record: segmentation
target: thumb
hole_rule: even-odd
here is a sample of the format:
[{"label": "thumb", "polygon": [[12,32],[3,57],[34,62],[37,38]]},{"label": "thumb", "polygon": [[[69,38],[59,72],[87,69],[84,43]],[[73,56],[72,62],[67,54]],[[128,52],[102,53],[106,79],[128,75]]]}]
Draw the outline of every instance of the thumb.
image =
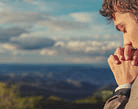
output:
[{"label": "thumb", "polygon": [[127,46],[131,46],[132,48],[132,42],[125,38],[124,37],[124,41],[123,45],[124,47]]},{"label": "thumb", "polygon": [[131,60],[132,56],[133,56],[132,43],[128,40],[125,38],[124,39],[124,52],[125,60],[128,60],[126,61]]}]

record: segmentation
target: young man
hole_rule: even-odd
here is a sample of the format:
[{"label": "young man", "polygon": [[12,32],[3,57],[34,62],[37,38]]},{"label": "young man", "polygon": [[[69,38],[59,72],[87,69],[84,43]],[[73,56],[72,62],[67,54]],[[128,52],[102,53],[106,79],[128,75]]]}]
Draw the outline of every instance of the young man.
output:
[{"label": "young man", "polygon": [[[124,43],[124,48],[117,48],[114,54],[109,56],[108,61],[110,67],[114,75],[116,81],[118,85],[113,96],[108,100],[107,101],[104,107],[104,109],[138,109],[138,77],[137,79],[138,71],[138,25],[138,0],[104,0],[103,2],[102,9],[99,11],[102,16],[107,17],[108,20],[113,22],[117,30],[121,31],[123,33]],[[130,93],[131,90],[131,95]],[[132,85],[132,89],[131,87]]]}]

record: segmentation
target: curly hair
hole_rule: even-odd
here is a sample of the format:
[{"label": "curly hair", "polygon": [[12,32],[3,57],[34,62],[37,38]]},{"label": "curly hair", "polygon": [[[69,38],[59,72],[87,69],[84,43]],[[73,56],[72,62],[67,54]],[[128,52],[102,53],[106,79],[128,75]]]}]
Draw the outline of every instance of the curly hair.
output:
[{"label": "curly hair", "polygon": [[[106,17],[110,24],[113,20],[115,11],[116,12],[125,13],[130,13],[136,17],[136,16],[138,13],[138,0],[104,0],[102,6],[102,7],[99,11],[99,12],[102,16]],[[138,21],[138,19],[135,20]]]}]

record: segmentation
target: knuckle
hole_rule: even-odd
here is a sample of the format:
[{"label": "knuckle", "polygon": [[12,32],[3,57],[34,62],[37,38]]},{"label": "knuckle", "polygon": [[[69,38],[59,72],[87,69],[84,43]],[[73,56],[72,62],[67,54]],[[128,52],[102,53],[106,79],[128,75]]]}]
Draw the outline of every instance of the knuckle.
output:
[{"label": "knuckle", "polygon": [[109,64],[111,61],[113,61],[113,59],[114,55],[110,55],[107,60]]},{"label": "knuckle", "polygon": [[132,47],[131,46],[127,46],[124,48],[125,52],[129,52],[132,51]]},{"label": "knuckle", "polygon": [[130,45],[126,45],[125,48],[132,48],[132,46]]},{"label": "knuckle", "polygon": [[110,62],[110,58],[108,58],[107,60],[108,64]]},{"label": "knuckle", "polygon": [[121,49],[120,47],[115,50],[119,52]]},{"label": "knuckle", "polygon": [[116,55],[114,55],[113,58],[116,59],[119,57]]},{"label": "knuckle", "polygon": [[113,58],[114,55],[111,54],[109,57],[109,58]]},{"label": "knuckle", "polygon": [[120,53],[120,48],[116,48],[115,52],[113,53],[117,55]]},{"label": "knuckle", "polygon": [[119,47],[115,49],[117,50],[116,51],[120,50],[120,47]]},{"label": "knuckle", "polygon": [[120,51],[123,52],[124,52],[124,48],[120,48]]},{"label": "knuckle", "polygon": [[131,56],[133,52],[132,51],[131,49],[125,49],[124,54],[124,56]]},{"label": "knuckle", "polygon": [[137,56],[134,56],[133,59],[135,62],[137,60]]},{"label": "knuckle", "polygon": [[117,47],[115,54],[118,55],[123,55],[124,53],[124,48],[119,47],[118,49]]}]

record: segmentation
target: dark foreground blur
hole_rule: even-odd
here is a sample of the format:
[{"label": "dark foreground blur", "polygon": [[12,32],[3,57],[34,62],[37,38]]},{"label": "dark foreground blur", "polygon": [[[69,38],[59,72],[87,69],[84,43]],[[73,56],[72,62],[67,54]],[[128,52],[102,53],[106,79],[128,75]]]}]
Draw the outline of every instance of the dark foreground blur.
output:
[{"label": "dark foreground blur", "polygon": [[112,94],[112,90],[114,90],[117,86],[114,85],[114,79],[111,70],[108,68],[96,68],[91,65],[31,65],[5,64],[1,64],[0,71],[0,109],[58,109],[103,109],[103,107],[106,101]]},{"label": "dark foreground blur", "polygon": [[[21,95],[20,86],[16,84],[12,83],[2,83],[1,81],[0,86],[0,109],[6,109],[4,108],[13,109],[103,109],[104,104],[107,99],[112,95],[112,91],[110,90],[112,86],[109,86],[105,88],[95,92],[92,96],[86,97],[88,98],[79,99],[72,101],[64,100],[64,99],[57,96],[51,96],[47,97],[34,95],[29,95],[27,97],[27,94],[25,96]],[[46,91],[45,93],[47,93]],[[29,94],[29,91],[28,93]]]}]

